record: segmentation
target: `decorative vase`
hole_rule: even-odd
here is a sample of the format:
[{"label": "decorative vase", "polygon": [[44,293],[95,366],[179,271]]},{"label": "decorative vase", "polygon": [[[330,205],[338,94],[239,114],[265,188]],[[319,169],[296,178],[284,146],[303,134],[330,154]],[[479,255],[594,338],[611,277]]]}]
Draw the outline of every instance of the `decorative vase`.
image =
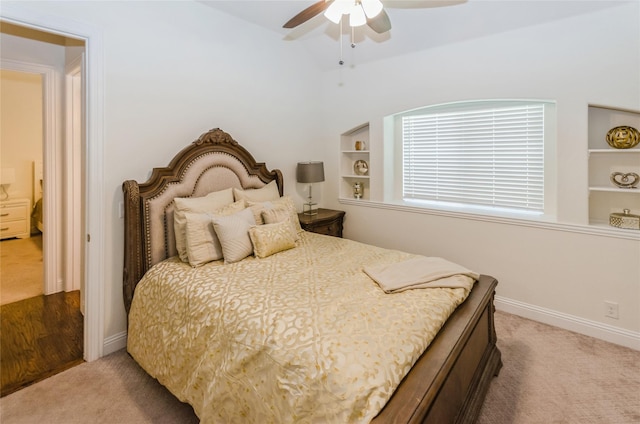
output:
[{"label": "decorative vase", "polygon": [[353,185],[353,192],[354,198],[359,199],[361,199],[363,195],[363,184],[360,182],[355,182]]}]

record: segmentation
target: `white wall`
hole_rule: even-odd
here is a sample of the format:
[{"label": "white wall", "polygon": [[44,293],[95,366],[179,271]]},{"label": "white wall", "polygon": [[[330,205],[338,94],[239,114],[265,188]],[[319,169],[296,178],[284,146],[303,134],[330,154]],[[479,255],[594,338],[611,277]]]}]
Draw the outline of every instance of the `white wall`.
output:
[{"label": "white wall", "polygon": [[1,70],[1,92],[0,119],[1,124],[0,147],[1,168],[13,168],[15,173],[15,182],[6,188],[11,198],[28,198],[33,206],[34,199],[33,195],[34,161],[41,161],[43,147],[42,102],[43,84],[41,75],[7,70]]},{"label": "white wall", "polygon": [[[371,121],[371,182],[382,194],[382,119],[388,115],[421,106],[463,100],[492,98],[553,100],[557,102],[558,222],[565,224],[540,228],[415,213],[390,209],[332,203],[334,207],[346,209],[345,233],[347,237],[375,244],[431,255],[441,255],[498,278],[500,282],[497,293],[522,313],[559,324],[575,321],[586,327],[603,327],[615,333],[619,331],[640,349],[640,243],[635,240],[579,232],[588,221],[587,158],[587,105],[591,103],[640,110],[640,31],[638,23],[640,3],[634,3],[580,16],[435,48],[381,62],[358,65],[348,71],[326,72],[323,88],[326,131],[334,140],[335,152],[328,168],[327,198],[337,199],[339,134],[364,122]],[[620,306],[619,321],[604,317],[604,300],[616,301]],[[611,31],[611,22],[616,22],[616,30]],[[551,321],[550,315],[561,317]]]}]

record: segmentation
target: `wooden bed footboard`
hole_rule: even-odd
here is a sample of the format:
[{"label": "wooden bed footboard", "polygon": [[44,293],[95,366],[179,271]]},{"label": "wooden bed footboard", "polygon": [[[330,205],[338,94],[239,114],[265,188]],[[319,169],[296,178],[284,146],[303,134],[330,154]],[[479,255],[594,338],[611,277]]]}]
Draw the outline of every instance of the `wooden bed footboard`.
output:
[{"label": "wooden bed footboard", "polygon": [[[477,418],[492,379],[498,374],[502,366],[501,354],[496,345],[497,340],[494,323],[494,295],[497,282],[493,277],[482,275],[467,299],[450,317],[431,344],[399,386],[394,395],[381,412],[372,422],[377,424],[384,423],[473,423]],[[425,387],[425,382],[429,382],[430,387]]]}]

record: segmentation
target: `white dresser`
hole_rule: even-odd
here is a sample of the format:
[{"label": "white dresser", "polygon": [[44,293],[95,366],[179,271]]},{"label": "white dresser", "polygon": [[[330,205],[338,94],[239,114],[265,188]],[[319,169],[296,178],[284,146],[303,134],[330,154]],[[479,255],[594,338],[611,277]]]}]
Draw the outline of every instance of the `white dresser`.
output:
[{"label": "white dresser", "polygon": [[13,238],[11,237],[26,238],[30,237],[30,227],[31,203],[29,199],[23,198],[17,198],[0,201],[0,239]]}]

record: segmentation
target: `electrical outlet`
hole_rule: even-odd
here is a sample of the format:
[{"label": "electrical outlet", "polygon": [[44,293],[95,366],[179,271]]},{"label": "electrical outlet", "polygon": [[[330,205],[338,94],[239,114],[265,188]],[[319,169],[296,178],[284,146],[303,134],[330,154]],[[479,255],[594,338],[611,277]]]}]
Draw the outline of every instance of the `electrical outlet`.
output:
[{"label": "electrical outlet", "polygon": [[609,317],[615,319],[619,319],[619,316],[618,303],[609,301],[605,301],[605,317]]}]

